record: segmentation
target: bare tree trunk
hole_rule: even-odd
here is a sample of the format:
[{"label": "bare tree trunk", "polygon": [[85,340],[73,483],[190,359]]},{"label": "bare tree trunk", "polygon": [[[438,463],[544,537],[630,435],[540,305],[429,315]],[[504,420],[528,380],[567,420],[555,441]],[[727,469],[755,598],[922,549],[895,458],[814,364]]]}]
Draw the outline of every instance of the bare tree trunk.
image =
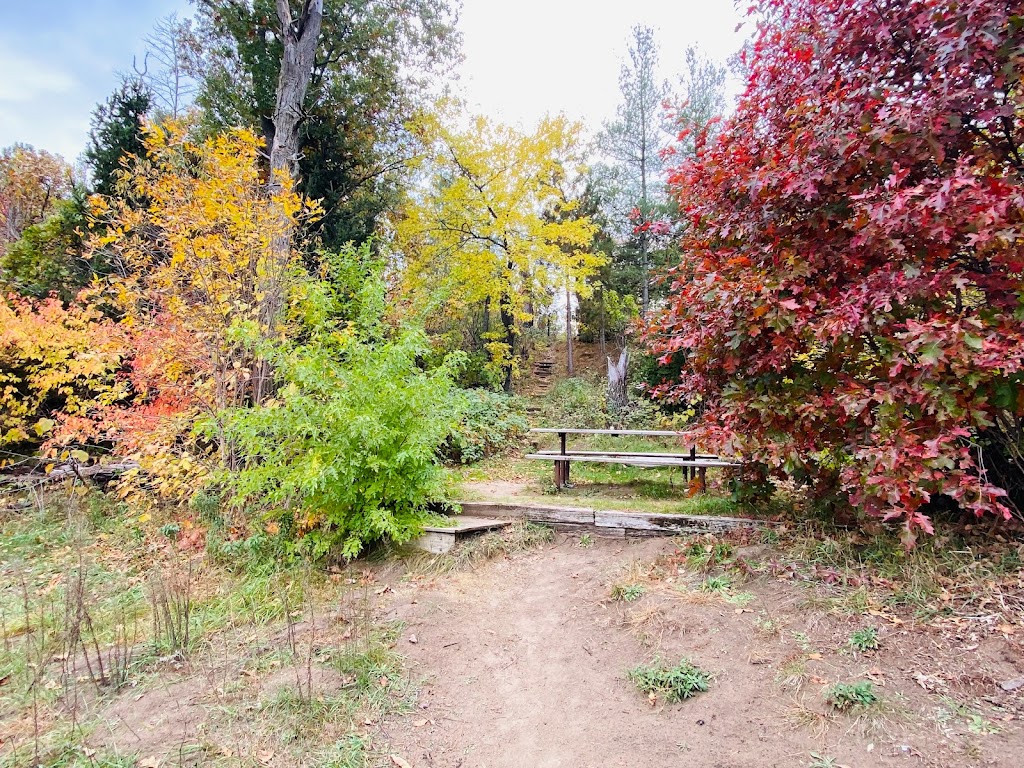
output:
[{"label": "bare tree trunk", "polygon": [[516,334],[515,321],[511,306],[511,299],[507,296],[503,296],[500,303],[499,314],[505,336],[505,342],[508,347],[508,359],[503,371],[503,390],[507,393],[512,394]]},{"label": "bare tree trunk", "polygon": [[[299,147],[299,128],[304,116],[304,102],[313,70],[323,15],[323,0],[305,0],[301,13],[297,19],[292,18],[289,0],[275,0],[284,46],[276,97],[273,144],[270,148],[270,166],[272,171],[287,171],[291,178],[297,178]],[[272,178],[270,183],[274,186],[278,182]]]},{"label": "bare tree trunk", "polygon": [[624,407],[628,402],[627,379],[628,357],[628,351],[623,349],[620,354],[618,362],[613,362],[611,358],[607,356],[608,368],[608,389],[609,401],[618,408]]},{"label": "bare tree trunk", "polygon": [[[323,0],[304,0],[298,18],[292,17],[289,0],[275,0],[283,43],[283,52],[276,96],[270,157],[270,177],[267,186],[272,193],[282,189],[286,179],[295,180],[298,175],[299,145],[299,128],[304,116],[304,103],[315,61],[323,14]],[[260,314],[265,334],[272,337],[284,300],[284,277],[290,257],[294,224],[288,220],[271,242],[271,262]],[[263,401],[272,391],[271,372],[267,363],[262,360],[254,373],[254,400],[258,403]],[[283,210],[276,214],[285,220],[288,216]]]},{"label": "bare tree trunk", "polygon": [[566,330],[567,352],[567,375],[571,378],[574,374],[573,334],[572,319],[572,295],[567,281],[566,288]]}]

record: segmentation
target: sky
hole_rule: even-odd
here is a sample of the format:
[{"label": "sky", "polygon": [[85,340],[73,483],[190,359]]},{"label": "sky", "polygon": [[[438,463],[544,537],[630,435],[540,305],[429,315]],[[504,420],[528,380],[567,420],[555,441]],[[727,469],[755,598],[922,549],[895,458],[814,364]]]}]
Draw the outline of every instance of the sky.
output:
[{"label": "sky", "polygon": [[[741,45],[746,30],[734,31],[742,19],[731,0],[501,0],[464,0],[460,18],[465,54],[456,85],[472,109],[527,128],[545,113],[562,112],[595,128],[613,115],[619,98],[618,78],[631,28],[638,23],[654,27],[660,48],[662,76],[675,83],[687,46],[694,45],[721,63]],[[120,83],[119,72],[131,71],[134,56],[142,60],[145,36],[157,21],[175,11],[181,16],[192,13],[188,0],[52,0],[46,3],[10,3],[0,27],[0,148],[19,142],[61,154],[72,162],[86,146],[91,113]]]}]

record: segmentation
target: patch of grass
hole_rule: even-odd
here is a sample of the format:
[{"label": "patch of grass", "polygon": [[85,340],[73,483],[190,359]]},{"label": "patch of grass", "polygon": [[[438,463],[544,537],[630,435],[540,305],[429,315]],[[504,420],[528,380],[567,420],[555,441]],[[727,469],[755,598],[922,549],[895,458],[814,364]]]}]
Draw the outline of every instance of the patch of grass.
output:
[{"label": "patch of grass", "polygon": [[627,602],[632,602],[637,600],[645,594],[646,590],[644,585],[636,583],[617,583],[612,586],[611,593],[611,597],[616,600]]},{"label": "patch of grass", "polygon": [[805,681],[807,673],[807,659],[803,656],[796,656],[790,658],[783,662],[779,668],[775,677],[775,681],[782,689],[793,691],[799,691],[802,687]]},{"label": "patch of grass", "polygon": [[862,616],[874,609],[878,609],[881,605],[876,596],[864,585],[851,589],[835,585],[829,585],[828,590],[809,594],[803,602],[804,607],[814,610],[850,616]]},{"label": "patch of grass", "polygon": [[780,633],[782,628],[782,624],[779,618],[770,615],[763,611],[754,619],[754,627],[758,634],[764,637],[769,638],[777,637]]},{"label": "patch of grass", "polygon": [[811,759],[811,763],[809,763],[808,768],[840,768],[836,758],[823,755],[812,751],[809,755]]},{"label": "patch of grass", "polygon": [[578,543],[579,548],[588,548],[592,546],[594,542],[592,537],[590,533],[585,533],[580,536]]},{"label": "patch of grass", "polygon": [[700,586],[700,591],[708,593],[727,593],[732,587],[731,579],[725,574],[712,576],[705,579]]},{"label": "patch of grass", "polygon": [[331,664],[344,677],[346,690],[355,696],[361,710],[368,709],[378,714],[406,711],[411,707],[412,686],[403,674],[403,658],[393,649],[401,630],[401,625],[394,624],[377,628],[361,641],[332,657]]},{"label": "patch of grass", "polygon": [[656,660],[650,665],[642,665],[628,671],[628,678],[635,684],[639,691],[652,697],[660,697],[669,703],[679,702],[709,690],[711,678],[710,674],[694,665],[688,659],[683,659],[674,666],[669,667]]},{"label": "patch of grass", "polygon": [[856,652],[865,653],[879,649],[880,645],[877,628],[872,627],[867,627],[855,631],[851,635],[848,641],[849,647]]},{"label": "patch of grass", "polygon": [[319,754],[313,764],[314,768],[369,768],[370,764],[369,750],[365,738],[357,734],[351,734],[336,742]]},{"label": "patch of grass", "polygon": [[934,536],[921,539],[913,550],[906,551],[895,530],[884,529],[871,533],[842,530],[818,522],[802,520],[796,526],[774,529],[779,552],[764,569],[777,575],[796,576],[819,591],[811,598],[808,606],[857,616],[870,610],[907,611],[922,619],[944,616],[974,615],[997,605],[1002,622],[1016,624],[1024,613],[1024,594],[1019,577],[1023,549],[1019,541],[1009,537],[995,537],[979,529],[977,533],[940,531]]},{"label": "patch of grass", "polygon": [[1000,733],[1002,729],[997,725],[983,717],[981,713],[950,697],[941,697],[942,706],[937,712],[937,719],[940,725],[945,725],[955,720],[959,720],[972,733],[978,735],[988,735]]},{"label": "patch of grass", "polygon": [[831,686],[826,690],[825,699],[828,704],[838,711],[846,711],[869,708],[880,700],[873,683],[869,681],[859,681],[855,683],[837,683]]},{"label": "patch of grass", "polygon": [[734,553],[733,546],[728,542],[720,540],[714,540],[708,541],[701,539],[691,542],[683,549],[688,567],[697,570],[706,571],[716,566],[725,565],[733,559]]},{"label": "patch of grass", "polygon": [[812,644],[807,633],[800,631],[792,632],[792,636],[794,641],[800,649],[806,653],[812,651]]}]

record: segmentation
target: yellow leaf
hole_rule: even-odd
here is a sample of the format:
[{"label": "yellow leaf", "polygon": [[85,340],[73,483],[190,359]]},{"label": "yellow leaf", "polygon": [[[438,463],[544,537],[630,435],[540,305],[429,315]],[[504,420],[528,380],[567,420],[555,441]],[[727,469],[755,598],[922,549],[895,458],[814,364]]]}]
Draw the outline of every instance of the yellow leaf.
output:
[{"label": "yellow leaf", "polygon": [[143,523],[147,522],[151,519],[151,515],[149,513],[145,513],[141,515],[140,515],[138,519],[138,522]]}]

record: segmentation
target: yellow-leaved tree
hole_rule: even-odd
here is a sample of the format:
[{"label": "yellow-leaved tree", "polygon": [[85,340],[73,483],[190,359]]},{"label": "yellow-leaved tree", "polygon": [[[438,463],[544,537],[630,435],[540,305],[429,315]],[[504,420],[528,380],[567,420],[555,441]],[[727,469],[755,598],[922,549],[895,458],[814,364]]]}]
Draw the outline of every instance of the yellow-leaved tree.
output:
[{"label": "yellow-leaved tree", "polygon": [[[198,463],[183,437],[198,414],[216,415],[231,407],[261,403],[272,394],[271,372],[254,357],[252,338],[272,338],[284,332],[286,308],[267,318],[264,298],[302,273],[297,255],[283,262],[273,249],[278,238],[289,237],[297,219],[316,214],[304,206],[285,171],[273,186],[261,179],[259,156],[263,142],[248,130],[234,130],[198,142],[190,138],[186,124],[174,122],[147,128],[146,157],[126,172],[122,180],[126,194],[120,199],[94,198],[94,214],[107,228],[91,245],[120,267],[121,276],[113,281],[115,299],[124,315],[121,325],[132,334],[132,378],[137,396],[136,405],[120,414],[103,414],[110,438],[110,425],[123,424],[119,437],[161,481],[160,490],[170,495],[180,490],[171,478],[193,476]],[[233,457],[226,439],[219,439],[221,465],[229,465]]]},{"label": "yellow-leaved tree", "polygon": [[496,307],[500,326],[485,335],[492,365],[500,374],[505,391],[510,391],[516,371],[517,338],[540,306],[551,304],[554,294],[569,284],[573,290],[586,296],[587,280],[603,264],[603,258],[589,250],[597,227],[585,216],[572,216],[576,203],[565,190],[582,169],[580,142],[582,126],[561,116],[544,118],[531,134],[495,123],[482,116],[472,119],[466,131],[453,128],[454,117],[443,109],[419,117],[412,126],[429,150],[420,160],[421,184],[413,192],[394,226],[398,248],[404,259],[404,289],[410,303],[456,322],[481,305],[486,318]]}]

